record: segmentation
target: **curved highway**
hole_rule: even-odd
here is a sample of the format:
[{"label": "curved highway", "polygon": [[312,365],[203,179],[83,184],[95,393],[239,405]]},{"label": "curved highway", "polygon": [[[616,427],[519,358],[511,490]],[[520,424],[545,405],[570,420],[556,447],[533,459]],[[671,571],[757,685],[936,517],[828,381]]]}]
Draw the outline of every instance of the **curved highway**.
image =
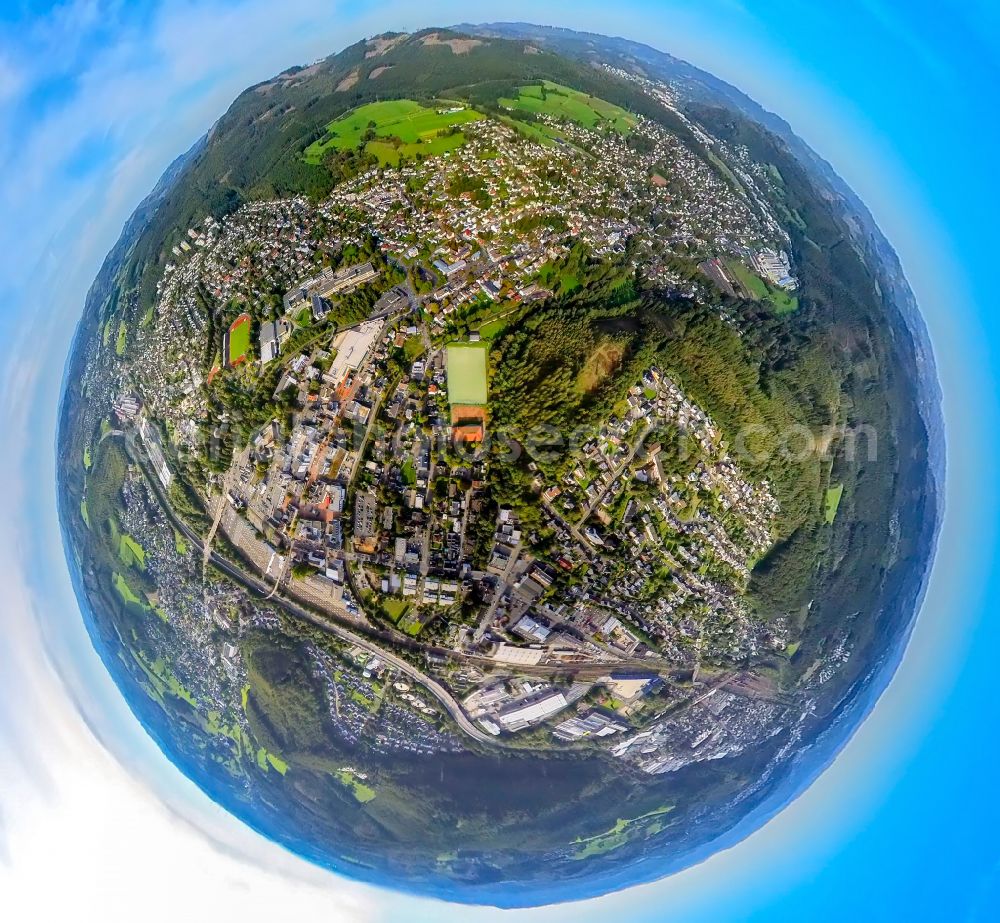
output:
[{"label": "curved highway", "polygon": [[[283,596],[274,596],[273,601],[291,614],[368,651],[417,682],[438,700],[462,731],[479,742],[497,745],[497,739],[478,728],[467,716],[461,705],[441,683],[430,677],[404,659],[388,651],[384,647],[337,623],[299,606]],[[162,508],[172,523],[195,549],[205,555],[206,546],[201,536],[176,515],[166,498],[157,479],[149,476],[141,460],[137,459],[129,446],[130,454],[137,462],[147,484],[156,495]],[[226,575],[261,597],[267,597],[272,593],[268,587],[215,551],[209,549],[207,558]],[[385,639],[393,643],[391,636]],[[384,633],[375,631],[380,636]]]}]

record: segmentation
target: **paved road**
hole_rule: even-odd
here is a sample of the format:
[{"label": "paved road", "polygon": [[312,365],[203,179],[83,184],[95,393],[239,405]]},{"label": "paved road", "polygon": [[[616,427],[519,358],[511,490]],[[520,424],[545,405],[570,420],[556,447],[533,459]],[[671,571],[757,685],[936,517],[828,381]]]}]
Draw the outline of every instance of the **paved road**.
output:
[{"label": "paved road", "polygon": [[[402,658],[388,651],[383,644],[378,644],[339,624],[301,607],[282,596],[275,596],[274,601],[293,615],[370,652],[420,684],[439,701],[462,731],[476,740],[484,743],[497,744],[496,738],[479,729],[467,716],[459,703],[444,686]],[[208,559],[224,573],[235,581],[263,598],[271,596],[271,589],[215,551],[208,546]],[[157,496],[165,512],[192,547],[205,554],[206,548],[201,536],[175,515],[165,498],[155,477],[150,477],[140,462],[145,480]]]},{"label": "paved road", "polygon": [[[272,601],[294,616],[367,651],[375,655],[422,686],[438,700],[461,730],[475,740],[495,746],[518,748],[517,744],[487,734],[471,721],[460,704],[443,685],[406,660],[388,650],[387,646],[401,647],[418,653],[435,655],[486,669],[498,667],[497,662],[491,659],[424,644],[399,633],[368,626],[355,625],[356,631],[338,622],[335,615],[325,616],[304,608],[282,595],[275,595]],[[644,660],[619,660],[611,662],[591,662],[572,664],[556,664],[518,667],[519,672],[546,677],[567,676],[575,678],[596,678],[616,670],[638,668],[669,675],[672,671],[668,665]],[[146,483],[157,497],[164,512],[193,548],[204,554],[205,544],[201,536],[177,516],[167,501],[158,479],[147,471],[143,461],[133,456],[143,474]],[[209,547],[209,560],[231,579],[263,598],[271,596],[273,590],[248,572],[246,567],[237,566]]]},{"label": "paved road", "polygon": [[607,494],[616,480],[622,475],[631,464],[644,444],[647,437],[652,430],[652,426],[647,424],[634,443],[628,456],[614,472],[612,477],[608,479],[607,484],[593,501],[586,509],[584,514],[577,525],[582,527],[593,513],[599,504]]},{"label": "paved road", "polygon": [[[385,649],[384,645],[373,642],[333,621],[296,605],[285,597],[274,597],[274,601],[296,617],[309,622],[375,655],[400,672],[404,673],[428,690],[433,696],[439,700],[449,714],[464,732],[475,739],[487,743],[495,743],[495,738],[482,731],[471,722],[458,702],[442,685],[402,658]],[[234,580],[263,597],[268,597],[271,591],[241,568],[235,566],[216,552],[211,551],[211,560],[213,564]],[[201,546],[201,540],[194,531],[184,526],[183,530],[185,537],[197,547]]]},{"label": "paved road", "polygon": [[592,543],[585,537],[578,527],[565,518],[543,494],[539,498],[545,508],[554,519],[573,536],[581,548],[588,557],[594,557],[595,553]]},{"label": "paved road", "polygon": [[522,543],[518,542],[511,554],[500,578],[492,602],[483,615],[474,633],[474,642],[479,643],[492,623],[501,598],[507,588],[509,580],[521,551]]},{"label": "paved road", "polygon": [[211,556],[211,547],[229,503],[228,494],[234,486],[234,480],[235,468],[230,468],[224,476],[212,524],[207,535],[201,543],[203,555],[203,578],[206,572]]}]

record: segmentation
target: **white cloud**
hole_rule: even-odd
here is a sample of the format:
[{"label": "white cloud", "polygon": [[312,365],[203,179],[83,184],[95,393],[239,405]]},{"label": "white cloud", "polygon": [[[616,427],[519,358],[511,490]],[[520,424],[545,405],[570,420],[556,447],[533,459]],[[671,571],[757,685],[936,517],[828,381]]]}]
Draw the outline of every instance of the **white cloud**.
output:
[{"label": "white cloud", "polygon": [[0,106],[17,95],[21,90],[24,84],[23,74],[13,63],[9,58],[0,56]]},{"label": "white cloud", "polygon": [[0,372],[0,413],[6,445],[0,460],[0,572],[4,637],[0,652],[0,882],[4,912],[21,919],[133,919],[139,910],[145,920],[228,919],[235,907],[251,908],[259,920],[322,913],[331,921],[378,920],[373,891],[321,872],[253,833],[200,794],[160,753],[127,710],[91,647],[55,544],[47,558],[35,556],[58,539],[50,490],[55,473],[47,436],[52,432],[59,383],[41,346],[66,342],[59,332],[74,312],[71,308],[38,315],[12,333],[10,353]]}]

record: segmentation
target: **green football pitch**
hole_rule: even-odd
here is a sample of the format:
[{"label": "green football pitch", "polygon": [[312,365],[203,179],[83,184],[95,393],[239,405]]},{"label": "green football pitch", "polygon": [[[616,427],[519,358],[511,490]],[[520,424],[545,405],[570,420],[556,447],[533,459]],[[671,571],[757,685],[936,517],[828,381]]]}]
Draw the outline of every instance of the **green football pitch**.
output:
[{"label": "green football pitch", "polygon": [[237,319],[229,331],[229,342],[228,361],[230,365],[235,365],[246,357],[250,346],[250,317],[244,315]]},{"label": "green football pitch", "polygon": [[487,379],[487,350],[484,345],[453,344],[447,347],[447,376],[449,400],[452,405],[486,405],[488,396]]}]

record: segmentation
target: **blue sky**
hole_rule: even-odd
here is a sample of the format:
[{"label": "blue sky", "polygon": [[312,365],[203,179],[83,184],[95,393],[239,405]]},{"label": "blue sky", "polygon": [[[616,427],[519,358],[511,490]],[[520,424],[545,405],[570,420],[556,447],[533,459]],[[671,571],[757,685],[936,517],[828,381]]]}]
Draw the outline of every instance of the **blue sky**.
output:
[{"label": "blue sky", "polygon": [[[517,914],[533,920],[868,920],[995,919],[1000,905],[1000,802],[995,791],[1000,724],[994,669],[1000,644],[1000,498],[996,476],[1000,422],[1000,314],[995,307],[997,88],[1000,83],[1000,8],[989,0],[969,0],[944,12],[938,3],[811,0],[576,3],[479,3],[476,19],[527,19],[637,38],[715,72],[784,117],[862,196],[899,252],[931,330],[943,385],[949,444],[948,512],[928,598],[903,665],[879,706],[828,772],[786,811],[743,844],[667,881],[583,905]],[[472,15],[467,3],[333,3],[316,0],[145,3],[71,0],[61,4],[7,2],[0,10],[0,314],[6,341],[0,360],[0,419],[6,451],[0,454],[0,611],[5,634],[0,656],[0,904],[34,920],[83,906],[103,920],[125,920],[154,889],[160,899],[146,919],[262,919],[283,911],[349,920],[494,919],[495,912],[455,911],[374,891],[318,872],[257,838],[211,805],[163,759],[138,728],[88,646],[63,563],[54,513],[52,442],[62,361],[87,288],[128,215],[168,163],[202,134],[241,89],[286,67],[337,50],[364,34],[460,21]]]}]

